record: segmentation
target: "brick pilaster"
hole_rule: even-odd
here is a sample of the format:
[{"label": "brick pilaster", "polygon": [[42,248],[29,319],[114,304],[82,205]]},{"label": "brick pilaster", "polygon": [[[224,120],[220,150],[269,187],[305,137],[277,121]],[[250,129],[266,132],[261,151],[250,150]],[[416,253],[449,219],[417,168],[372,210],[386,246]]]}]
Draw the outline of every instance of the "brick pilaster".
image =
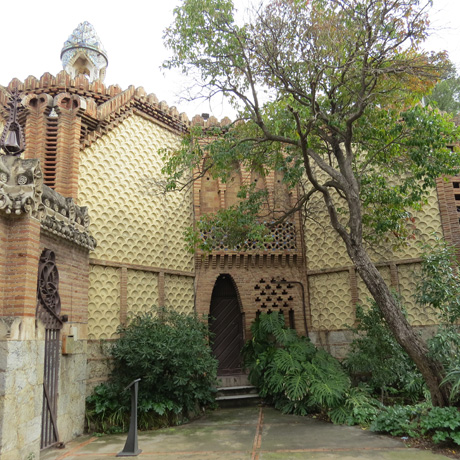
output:
[{"label": "brick pilaster", "polygon": [[77,203],[78,193],[78,179],[79,173],[80,151],[81,147],[80,143],[81,129],[82,124],[81,119],[81,113],[85,111],[86,103],[83,99],[78,96],[62,93],[54,98],[55,109],[59,116],[58,121],[58,130],[56,156],[57,160],[56,173],[56,183],[55,190],[66,197],[72,197]]},{"label": "brick pilaster", "polygon": [[127,315],[128,305],[127,296],[128,286],[127,288],[128,280],[128,271],[127,267],[122,267],[120,277],[120,324],[126,324],[127,320]]},{"label": "brick pilaster", "polygon": [[162,270],[162,272],[159,272],[158,281],[158,299],[159,307],[164,307],[165,303],[165,274]]},{"label": "brick pilaster", "polygon": [[3,291],[4,295],[3,302],[3,310],[2,314],[5,316],[35,316],[37,298],[36,294],[37,288],[38,265],[40,254],[40,223],[35,219],[26,215],[15,218],[9,218],[5,226],[7,230],[5,237],[6,243],[4,250],[6,261],[3,272],[5,277]]},{"label": "brick pilaster", "polygon": [[26,143],[26,149],[24,153],[24,159],[34,158],[39,159],[41,164],[44,165],[45,155],[45,147],[47,123],[47,116],[52,109],[53,99],[50,95],[46,94],[37,95],[35,94],[31,94],[27,96],[23,102],[26,110],[26,119],[24,132]]}]

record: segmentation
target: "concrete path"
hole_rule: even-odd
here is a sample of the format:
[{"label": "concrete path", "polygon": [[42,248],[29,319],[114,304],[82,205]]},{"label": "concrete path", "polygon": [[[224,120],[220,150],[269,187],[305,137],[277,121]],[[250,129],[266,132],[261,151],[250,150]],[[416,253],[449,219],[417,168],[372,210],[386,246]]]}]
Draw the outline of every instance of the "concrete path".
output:
[{"label": "concrete path", "polygon": [[[208,413],[202,418],[186,425],[154,431],[139,433],[138,443],[142,453],[137,457],[141,460],[333,460],[369,459],[376,460],[439,460],[448,458],[425,450],[406,448],[402,441],[375,434],[357,427],[337,426],[305,417],[284,415],[271,408],[254,406],[234,409],[221,409]],[[126,435],[111,435],[100,437],[82,437],[67,444],[64,449],[49,449],[40,455],[40,460],[101,460],[115,457],[118,452],[122,451],[126,440]]]}]

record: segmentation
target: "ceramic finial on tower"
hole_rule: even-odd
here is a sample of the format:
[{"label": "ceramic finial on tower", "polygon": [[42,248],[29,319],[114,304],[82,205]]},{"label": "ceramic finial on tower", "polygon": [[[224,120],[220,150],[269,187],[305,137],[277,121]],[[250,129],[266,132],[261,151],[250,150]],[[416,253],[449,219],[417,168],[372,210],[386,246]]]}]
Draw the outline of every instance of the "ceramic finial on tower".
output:
[{"label": "ceramic finial on tower", "polygon": [[89,22],[86,21],[79,24],[64,44],[61,54],[61,60],[65,71],[70,74],[73,79],[80,75],[86,75],[91,82],[98,80],[103,81],[105,77],[108,61],[107,54],[94,28]]}]

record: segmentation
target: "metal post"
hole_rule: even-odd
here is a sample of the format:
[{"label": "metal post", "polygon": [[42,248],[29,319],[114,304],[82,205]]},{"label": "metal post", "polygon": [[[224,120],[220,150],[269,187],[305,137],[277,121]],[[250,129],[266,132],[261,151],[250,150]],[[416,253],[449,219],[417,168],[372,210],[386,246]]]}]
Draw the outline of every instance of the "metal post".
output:
[{"label": "metal post", "polygon": [[131,387],[131,410],[130,425],[127,439],[123,450],[117,454],[117,457],[137,456],[143,451],[138,448],[137,419],[137,411],[138,389],[138,382],[142,379],[137,379],[133,381],[124,389],[125,391]]}]

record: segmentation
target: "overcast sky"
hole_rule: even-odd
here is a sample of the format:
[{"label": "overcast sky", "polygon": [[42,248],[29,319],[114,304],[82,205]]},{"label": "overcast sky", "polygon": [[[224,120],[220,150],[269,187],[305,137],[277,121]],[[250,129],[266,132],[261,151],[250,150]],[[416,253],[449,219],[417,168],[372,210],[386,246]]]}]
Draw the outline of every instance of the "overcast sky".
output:
[{"label": "overcast sky", "polygon": [[[165,100],[170,106],[175,105],[180,112],[186,112],[190,118],[197,113],[208,112],[220,119],[227,115],[218,100],[211,107],[207,104],[178,102],[178,94],[184,85],[179,75],[161,70],[160,65],[168,55],[163,45],[162,35],[164,30],[173,20],[173,7],[181,3],[177,0],[83,0],[77,2],[24,0],[20,2],[5,0],[2,4],[0,29],[2,37],[0,69],[0,85],[7,85],[14,76],[22,81],[29,75],[39,78],[45,71],[55,75],[62,69],[60,55],[64,42],[80,22],[87,21],[93,25],[107,52],[109,61],[105,84],[118,84],[124,90],[130,85],[141,86],[149,93],[155,93],[160,100]],[[435,0],[431,13],[431,22],[434,30],[426,48],[432,50],[447,50],[453,62],[460,70],[460,0]],[[250,0],[236,0],[239,10],[244,9]]]}]

